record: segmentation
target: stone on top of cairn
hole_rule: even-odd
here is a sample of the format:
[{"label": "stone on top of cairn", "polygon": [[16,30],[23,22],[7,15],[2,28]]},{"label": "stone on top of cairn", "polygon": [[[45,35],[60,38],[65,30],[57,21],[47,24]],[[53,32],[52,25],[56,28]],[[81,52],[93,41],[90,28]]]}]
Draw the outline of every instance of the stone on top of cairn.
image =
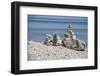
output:
[{"label": "stone on top of cairn", "polygon": [[72,32],[72,25],[70,23],[67,27],[67,32],[70,32],[68,33]]}]

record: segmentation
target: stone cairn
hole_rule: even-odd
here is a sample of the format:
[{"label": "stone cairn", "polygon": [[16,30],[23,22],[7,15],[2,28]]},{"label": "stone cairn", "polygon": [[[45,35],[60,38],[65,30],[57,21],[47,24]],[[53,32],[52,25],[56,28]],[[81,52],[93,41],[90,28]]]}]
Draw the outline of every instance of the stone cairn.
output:
[{"label": "stone cairn", "polygon": [[45,39],[44,44],[48,46],[51,46],[49,45],[54,46],[63,46],[71,49],[83,51],[85,50],[86,46],[85,42],[78,39],[72,30],[72,26],[70,25],[68,25],[67,30],[64,35],[64,39],[62,40],[61,40],[59,35],[55,34],[53,36],[51,35],[46,35],[47,37]]},{"label": "stone cairn", "polygon": [[62,40],[61,40],[59,35],[55,34],[53,36],[48,34],[46,34],[46,38],[45,39],[44,44],[48,46],[53,45],[54,46],[58,46],[62,44]]}]

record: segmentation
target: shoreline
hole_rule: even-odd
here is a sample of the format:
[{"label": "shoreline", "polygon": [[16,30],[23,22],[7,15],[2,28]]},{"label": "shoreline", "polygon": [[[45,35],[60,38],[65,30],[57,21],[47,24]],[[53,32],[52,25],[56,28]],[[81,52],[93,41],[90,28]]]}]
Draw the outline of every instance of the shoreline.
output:
[{"label": "shoreline", "polygon": [[28,41],[28,45],[27,56],[27,60],[30,61],[35,60],[33,61],[42,60],[54,60],[69,59],[84,59],[88,58],[88,50],[87,49],[84,51],[79,51],[67,48],[63,46],[48,46],[44,44],[41,42]]}]

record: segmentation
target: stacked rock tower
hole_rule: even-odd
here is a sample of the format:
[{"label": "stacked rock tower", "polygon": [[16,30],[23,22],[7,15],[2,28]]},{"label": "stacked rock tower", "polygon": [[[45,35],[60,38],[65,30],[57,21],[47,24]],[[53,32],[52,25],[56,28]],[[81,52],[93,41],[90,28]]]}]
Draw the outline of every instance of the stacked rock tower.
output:
[{"label": "stacked rock tower", "polygon": [[55,46],[62,46],[72,49],[76,50],[83,51],[85,50],[86,46],[85,42],[77,38],[77,37],[73,31],[73,29],[71,25],[68,25],[67,29],[64,35],[64,39],[62,41],[59,36],[60,35],[55,34],[52,36],[47,36],[44,42],[44,44],[50,46],[50,45]]}]

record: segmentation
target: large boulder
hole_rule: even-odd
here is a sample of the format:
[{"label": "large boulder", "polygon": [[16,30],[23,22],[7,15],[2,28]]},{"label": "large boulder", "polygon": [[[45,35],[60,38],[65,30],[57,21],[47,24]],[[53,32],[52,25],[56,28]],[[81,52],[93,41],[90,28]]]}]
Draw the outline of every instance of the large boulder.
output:
[{"label": "large boulder", "polygon": [[73,43],[72,39],[70,38],[64,38],[62,41],[63,46],[68,47],[66,48],[71,48]]},{"label": "large boulder", "polygon": [[82,40],[77,39],[77,42],[78,50],[83,51],[85,50],[85,42],[81,41]]},{"label": "large boulder", "polygon": [[85,42],[82,41],[78,39],[77,39],[73,41],[73,44],[72,49],[80,51],[84,51],[85,49]]},{"label": "large boulder", "polygon": [[64,46],[68,48],[76,50],[83,51],[85,50],[85,43],[78,39],[77,40],[73,40],[69,38],[66,38],[62,40],[63,47]]}]

